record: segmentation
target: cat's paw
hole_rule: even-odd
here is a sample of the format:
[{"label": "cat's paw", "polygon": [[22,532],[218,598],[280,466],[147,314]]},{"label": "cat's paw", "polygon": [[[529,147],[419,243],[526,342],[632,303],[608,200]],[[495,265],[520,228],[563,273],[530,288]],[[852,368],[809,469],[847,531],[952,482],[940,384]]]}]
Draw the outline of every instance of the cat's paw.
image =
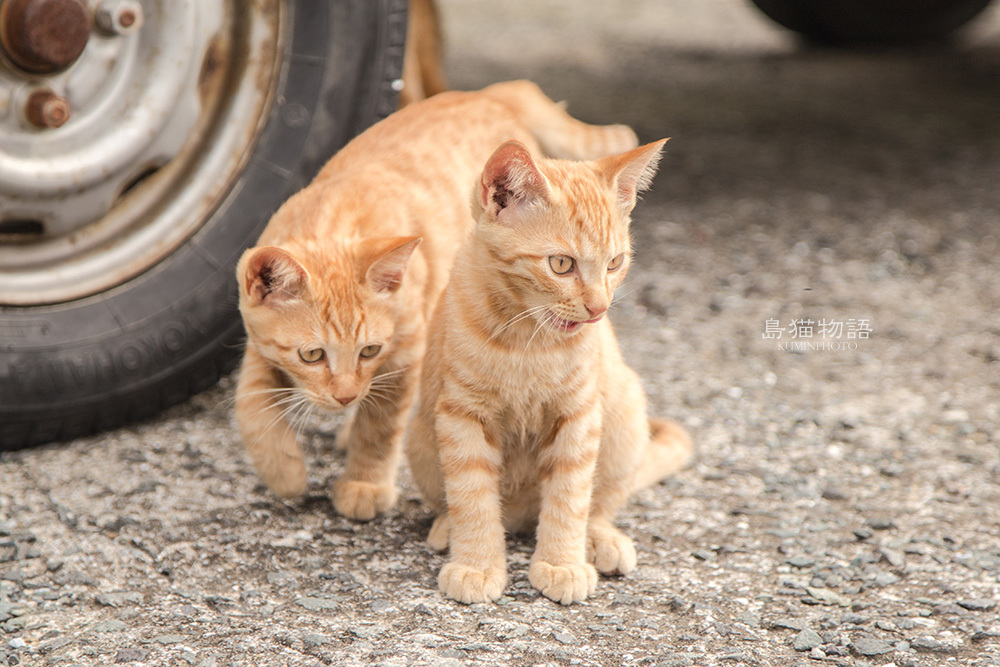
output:
[{"label": "cat's paw", "polygon": [[615,574],[626,574],[635,568],[637,560],[637,554],[632,540],[626,535],[616,528],[608,528],[600,530],[592,530],[588,538],[587,559],[593,563],[599,572],[606,575]]},{"label": "cat's paw", "polygon": [[589,563],[573,563],[558,565],[539,560],[533,560],[529,568],[529,580],[534,587],[547,597],[564,605],[582,601],[595,592],[597,583],[597,573],[593,565]]},{"label": "cat's paw", "polygon": [[331,495],[334,506],[338,513],[348,518],[361,521],[367,521],[388,510],[394,506],[397,496],[397,491],[393,485],[378,484],[344,479],[340,479],[335,482],[331,491]]},{"label": "cat's paw", "polygon": [[434,521],[428,535],[427,542],[429,547],[433,550],[439,552],[443,552],[447,550],[449,546],[450,532],[450,520],[447,513],[441,513]]},{"label": "cat's paw", "polygon": [[441,593],[454,600],[467,604],[498,600],[502,594],[507,582],[506,567],[502,565],[491,566],[483,570],[452,561],[445,564],[439,575],[438,582]]},{"label": "cat's paw", "polygon": [[307,489],[307,473],[305,463],[301,458],[297,459],[286,458],[280,466],[274,466],[267,468],[260,468],[259,473],[270,490],[280,497],[286,499],[292,499],[303,495]]}]

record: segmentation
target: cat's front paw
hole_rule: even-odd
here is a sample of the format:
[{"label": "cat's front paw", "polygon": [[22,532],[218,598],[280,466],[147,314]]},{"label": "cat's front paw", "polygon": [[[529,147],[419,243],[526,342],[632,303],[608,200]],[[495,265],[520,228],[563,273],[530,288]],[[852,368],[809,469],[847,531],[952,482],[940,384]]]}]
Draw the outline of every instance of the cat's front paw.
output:
[{"label": "cat's front paw", "polygon": [[540,560],[533,560],[529,568],[529,579],[532,585],[539,590],[547,597],[564,605],[582,601],[596,591],[597,573],[593,565],[589,563],[572,563],[556,565]]},{"label": "cat's front paw", "polygon": [[361,521],[367,521],[388,510],[394,506],[397,496],[397,491],[393,485],[377,484],[351,480],[340,479],[335,482],[331,491],[332,500],[338,513],[348,518]]},{"label": "cat's front paw", "polygon": [[438,582],[441,593],[454,600],[467,604],[498,600],[502,594],[507,582],[506,568],[502,565],[491,566],[483,570],[452,561],[444,565],[439,575]]},{"label": "cat's front paw", "polygon": [[637,554],[632,540],[615,527],[601,530],[592,530],[588,540],[588,560],[593,563],[599,572],[606,575],[615,574],[626,574],[635,568],[637,561]]}]

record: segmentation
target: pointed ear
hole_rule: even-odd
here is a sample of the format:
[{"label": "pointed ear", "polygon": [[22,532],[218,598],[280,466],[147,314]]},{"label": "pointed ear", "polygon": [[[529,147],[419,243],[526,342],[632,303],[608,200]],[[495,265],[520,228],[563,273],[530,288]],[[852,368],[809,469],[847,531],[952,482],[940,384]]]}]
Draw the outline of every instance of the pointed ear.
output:
[{"label": "pointed ear", "polygon": [[488,160],[482,173],[478,196],[478,205],[489,214],[492,219],[503,222],[515,212],[526,206],[546,198],[549,192],[547,181],[538,169],[527,148],[518,141],[508,141],[499,147]]},{"label": "pointed ear", "polygon": [[639,147],[627,152],[602,159],[605,170],[616,190],[618,202],[627,213],[635,207],[639,193],[650,186],[657,169],[663,146],[669,139],[663,139]]},{"label": "pointed ear", "polygon": [[389,238],[367,239],[361,242],[359,249],[359,266],[364,277],[363,282],[379,292],[393,292],[400,286],[409,260],[413,252],[422,239],[418,237],[395,237]]},{"label": "pointed ear", "polygon": [[289,252],[276,247],[266,246],[247,250],[240,262],[240,271],[238,277],[242,291],[251,302],[256,305],[263,303],[274,305],[299,299],[308,288],[308,274],[305,269]]}]

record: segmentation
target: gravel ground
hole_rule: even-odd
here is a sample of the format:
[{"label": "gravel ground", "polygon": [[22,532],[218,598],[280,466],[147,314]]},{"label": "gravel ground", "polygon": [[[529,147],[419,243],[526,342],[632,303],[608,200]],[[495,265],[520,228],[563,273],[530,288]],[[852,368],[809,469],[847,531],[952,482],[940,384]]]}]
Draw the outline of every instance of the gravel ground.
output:
[{"label": "gravel ground", "polygon": [[625,355],[643,376],[655,411],[686,423],[698,441],[698,462],[675,478],[637,495],[620,519],[639,547],[640,566],[628,577],[602,579],[594,599],[564,608],[540,597],[526,582],[531,540],[510,539],[511,584],[499,605],[461,606],[437,594],[436,574],[443,561],[422,544],[430,520],[405,472],[399,509],[367,525],[336,517],[323,490],[344,464],[331,445],[338,421],[316,421],[306,439],[313,465],[308,498],[286,504],[267,494],[244,457],[231,418],[232,378],[150,423],[62,445],[0,455],[0,665],[428,665],[871,666],[1000,665],[1000,263],[1000,6],[993,9],[954,45],[926,51],[845,53],[804,47],[736,0],[591,3],[549,0],[445,0],[450,76],[455,87],[472,88],[500,79],[530,76],[587,121],[631,123],[645,140],[672,136],[659,178],[634,215],[638,259],[614,313]]}]

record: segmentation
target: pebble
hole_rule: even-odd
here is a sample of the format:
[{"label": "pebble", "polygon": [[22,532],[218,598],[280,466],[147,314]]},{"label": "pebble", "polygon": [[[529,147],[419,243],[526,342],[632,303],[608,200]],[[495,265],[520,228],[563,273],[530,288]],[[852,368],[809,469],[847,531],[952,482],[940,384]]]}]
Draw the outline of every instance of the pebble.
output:
[{"label": "pebble", "polygon": [[812,567],[816,561],[811,557],[800,555],[787,559],[786,563],[797,568],[805,568]]},{"label": "pebble", "polygon": [[333,640],[325,636],[313,633],[309,633],[302,636],[303,643],[309,646],[320,646],[332,643]]},{"label": "pebble", "polygon": [[820,646],[824,643],[822,637],[816,632],[807,628],[798,633],[795,638],[793,644],[794,650],[802,652],[809,651]]},{"label": "pebble", "polygon": [[862,656],[872,656],[881,655],[893,651],[893,647],[888,643],[879,639],[867,637],[862,637],[852,642],[851,647],[854,652]]},{"label": "pebble", "polygon": [[128,628],[127,624],[122,621],[115,619],[104,621],[97,624],[91,628],[91,632],[104,633],[120,632]]},{"label": "pebble", "polygon": [[998,604],[997,599],[983,598],[978,598],[976,599],[968,599],[956,601],[958,606],[971,611],[990,611],[996,608]]},{"label": "pebble", "polygon": [[905,558],[903,553],[883,546],[879,551],[881,558],[894,568],[900,569],[905,567]]},{"label": "pebble", "polygon": [[98,594],[95,598],[99,604],[116,608],[125,605],[138,605],[143,603],[144,599],[142,594],[138,592],[124,591],[116,591],[114,592],[104,593]]},{"label": "pebble", "polygon": [[392,603],[385,600],[378,599],[373,601],[370,606],[371,610],[375,612],[382,612],[392,608]]},{"label": "pebble", "polygon": [[57,637],[40,645],[38,648],[38,652],[43,655],[56,651],[68,645],[73,643],[73,639],[66,637]]},{"label": "pebble", "polygon": [[808,586],[806,588],[807,593],[814,599],[825,605],[829,605],[850,606],[850,601],[836,592],[825,588],[819,588]]},{"label": "pebble", "polygon": [[867,521],[867,525],[874,530],[878,531],[889,530],[896,527],[895,523],[891,518],[885,517],[878,517],[876,518],[872,518]]},{"label": "pebble", "polygon": [[579,640],[571,634],[564,632],[555,632],[553,635],[556,640],[561,643],[565,645],[569,645],[576,646],[581,644],[580,640]]},{"label": "pebble", "polygon": [[295,603],[311,611],[327,611],[339,609],[339,603],[333,600],[325,598],[306,597],[295,600]]},{"label": "pebble", "polygon": [[952,653],[957,652],[958,648],[957,646],[943,642],[932,637],[924,635],[925,636],[919,636],[911,640],[911,646],[918,651],[925,651],[939,653]]},{"label": "pebble", "polygon": [[148,654],[148,652],[136,647],[129,647],[118,651],[114,660],[116,664],[119,664],[138,661],[144,661]]},{"label": "pebble", "polygon": [[900,581],[900,577],[890,572],[883,572],[878,573],[872,582],[878,587],[885,587]]},{"label": "pebble", "polygon": [[822,497],[827,500],[836,501],[848,500],[849,496],[846,492],[836,487],[827,487],[822,492]]}]

